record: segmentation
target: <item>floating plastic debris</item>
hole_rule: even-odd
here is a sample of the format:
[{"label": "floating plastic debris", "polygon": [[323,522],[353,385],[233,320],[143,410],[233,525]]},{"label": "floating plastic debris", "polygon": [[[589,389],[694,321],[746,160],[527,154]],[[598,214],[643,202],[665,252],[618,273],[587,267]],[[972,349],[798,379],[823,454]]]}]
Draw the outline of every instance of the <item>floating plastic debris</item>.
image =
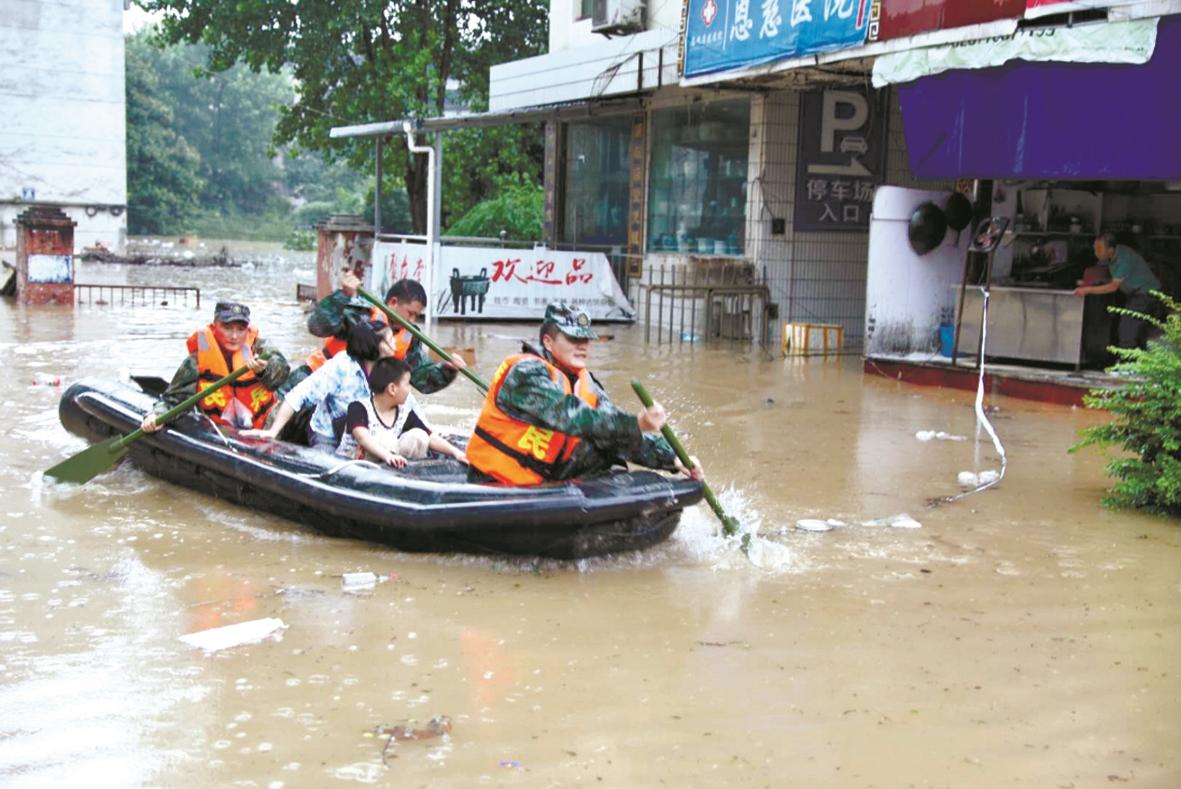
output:
[{"label": "floating plastic debris", "polygon": [[844,527],[849,524],[836,519],[829,519],[825,520],[817,519],[802,519],[796,522],[797,529],[814,532],[822,532],[832,530],[833,528]]},{"label": "floating plastic debris", "polygon": [[943,431],[922,430],[915,433],[915,438],[922,442],[928,442],[932,440],[959,441],[965,441],[967,437],[947,433]]},{"label": "floating plastic debris", "polygon": [[356,572],[352,573],[345,573],[341,576],[342,580],[342,589],[348,592],[363,591],[372,589],[379,583],[385,582],[389,579],[389,575],[381,575],[371,572]]},{"label": "floating plastic debris", "polygon": [[34,373],[32,383],[36,385],[57,387],[62,385],[62,377],[46,373]]},{"label": "floating plastic debris", "polygon": [[256,643],[287,627],[281,619],[273,618],[266,618],[243,622],[231,625],[199,631],[181,636],[179,640],[192,646],[211,652],[250,643]]},{"label": "floating plastic debris", "polygon": [[384,726],[378,727],[375,731],[376,735],[389,737],[382,751],[382,762],[388,765],[388,758],[396,758],[393,747],[395,742],[402,741],[415,741],[436,738],[450,733],[452,729],[452,721],[448,715],[440,715],[433,718],[423,728],[414,728],[410,723],[397,725],[390,727]]}]

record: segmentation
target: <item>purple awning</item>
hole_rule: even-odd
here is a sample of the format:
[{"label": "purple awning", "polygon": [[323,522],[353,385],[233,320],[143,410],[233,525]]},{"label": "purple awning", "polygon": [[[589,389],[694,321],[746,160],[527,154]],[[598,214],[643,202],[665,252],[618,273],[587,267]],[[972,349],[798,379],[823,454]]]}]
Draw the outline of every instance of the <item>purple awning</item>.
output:
[{"label": "purple awning", "polygon": [[1181,180],[1181,16],[1161,19],[1153,58],[1145,65],[1128,65],[1013,62],[994,69],[951,71],[898,86],[911,173],[917,180],[942,180],[958,178],[1015,178],[1071,180]]}]

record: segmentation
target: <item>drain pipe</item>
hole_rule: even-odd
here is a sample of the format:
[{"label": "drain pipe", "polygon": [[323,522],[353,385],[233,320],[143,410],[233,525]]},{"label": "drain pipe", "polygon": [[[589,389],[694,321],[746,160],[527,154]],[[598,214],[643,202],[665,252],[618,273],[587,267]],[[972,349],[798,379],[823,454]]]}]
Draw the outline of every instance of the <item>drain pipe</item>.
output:
[{"label": "drain pipe", "polygon": [[426,326],[429,333],[433,323],[433,311],[432,306],[435,262],[436,258],[435,197],[435,150],[433,146],[421,145],[416,144],[413,124],[409,121],[404,121],[403,126],[408,148],[411,154],[426,154],[428,163],[427,182],[426,237],[427,252],[426,261],[426,280],[424,284],[427,295],[427,301],[425,313]]}]

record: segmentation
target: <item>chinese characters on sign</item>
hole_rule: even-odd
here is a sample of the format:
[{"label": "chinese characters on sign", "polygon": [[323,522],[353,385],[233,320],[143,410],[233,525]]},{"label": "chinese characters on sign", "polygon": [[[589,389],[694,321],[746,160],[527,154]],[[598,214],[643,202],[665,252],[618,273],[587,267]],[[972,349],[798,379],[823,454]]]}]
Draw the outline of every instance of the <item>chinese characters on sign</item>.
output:
[{"label": "chinese characters on sign", "polygon": [[802,93],[794,218],[794,230],[799,231],[867,231],[874,193],[884,176],[886,110],[885,91],[875,92],[866,89],[841,89]]},{"label": "chinese characters on sign", "polygon": [[[609,261],[604,254],[554,250],[543,248],[523,249],[459,247],[442,247],[442,260],[435,275],[430,307],[436,317],[540,319],[548,303],[561,301],[584,308],[593,319],[631,320],[635,315],[616,280]],[[382,280],[370,283],[382,292],[394,281],[407,277],[425,282],[424,252],[422,244],[400,243],[380,243],[374,246],[373,276]]]},{"label": "chinese characters on sign", "polygon": [[591,283],[594,278],[594,272],[586,269],[586,258],[573,257],[570,261],[569,268],[564,272],[556,270],[557,264],[554,260],[537,259],[531,264],[522,265],[521,257],[506,257],[493,261],[494,271],[490,281],[494,283],[500,281],[508,282],[533,283],[558,286]]},{"label": "chinese characters on sign", "polygon": [[685,29],[683,74],[690,77],[823,52],[859,46],[865,43],[869,14],[869,0],[689,0]]}]

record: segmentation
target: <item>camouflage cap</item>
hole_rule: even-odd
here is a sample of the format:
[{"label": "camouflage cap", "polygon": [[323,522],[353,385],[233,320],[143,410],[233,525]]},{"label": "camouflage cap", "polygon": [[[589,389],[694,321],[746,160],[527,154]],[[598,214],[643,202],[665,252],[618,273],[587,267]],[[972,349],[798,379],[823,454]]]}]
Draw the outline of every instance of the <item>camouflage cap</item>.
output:
[{"label": "camouflage cap", "polygon": [[551,303],[546,309],[542,327],[553,323],[563,334],[575,339],[597,339],[597,334],[592,330],[590,316],[580,308],[572,308],[563,303]]},{"label": "camouflage cap", "polygon": [[243,304],[235,302],[222,301],[216,303],[214,318],[216,322],[227,323],[240,322],[249,323],[250,319],[250,309]]}]

